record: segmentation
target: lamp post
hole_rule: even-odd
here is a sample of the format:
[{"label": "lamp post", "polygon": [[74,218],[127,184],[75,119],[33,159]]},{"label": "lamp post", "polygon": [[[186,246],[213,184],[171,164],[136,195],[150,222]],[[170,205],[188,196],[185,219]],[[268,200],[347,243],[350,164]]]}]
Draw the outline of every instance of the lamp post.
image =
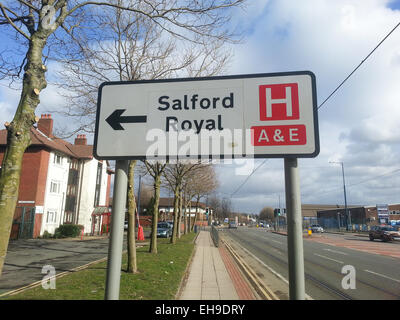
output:
[{"label": "lamp post", "polygon": [[345,216],[347,217],[347,221],[348,225],[351,225],[351,219],[348,213],[347,204],[346,188],[345,183],[344,167],[344,163],[342,162],[338,162],[330,161],[329,163],[341,164],[342,169],[343,187],[344,193],[345,211]]}]

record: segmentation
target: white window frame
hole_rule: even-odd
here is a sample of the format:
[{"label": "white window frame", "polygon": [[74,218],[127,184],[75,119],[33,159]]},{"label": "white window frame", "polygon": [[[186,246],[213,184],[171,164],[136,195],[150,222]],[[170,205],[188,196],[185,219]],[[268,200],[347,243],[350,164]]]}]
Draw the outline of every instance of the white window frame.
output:
[{"label": "white window frame", "polygon": [[57,210],[53,209],[48,209],[50,210],[47,210],[46,220],[46,224],[56,224],[57,222]]},{"label": "white window frame", "polygon": [[56,165],[62,166],[63,162],[63,158],[60,154],[54,153],[54,156],[53,163]]},{"label": "white window frame", "polygon": [[[51,180],[50,185],[50,193],[55,194],[59,194],[61,189],[61,181],[55,180]],[[56,191],[53,191],[53,186],[55,186]]]}]

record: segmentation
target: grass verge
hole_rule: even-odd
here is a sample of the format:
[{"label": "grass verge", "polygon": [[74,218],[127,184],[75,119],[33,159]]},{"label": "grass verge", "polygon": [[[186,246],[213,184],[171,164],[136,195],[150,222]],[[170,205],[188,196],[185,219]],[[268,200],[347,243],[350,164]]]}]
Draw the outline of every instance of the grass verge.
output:
[{"label": "grass verge", "polygon": [[[194,248],[193,241],[196,235],[194,232],[181,237],[175,245],[171,245],[168,239],[158,239],[158,254],[150,254],[147,246],[137,249],[138,274],[129,274],[126,272],[127,262],[127,255],[123,254],[120,289],[120,300],[170,300],[174,299]],[[56,289],[44,289],[40,286],[23,292],[16,295],[7,297],[8,300],[103,300],[105,295],[105,288],[107,261],[92,265],[86,269],[67,275],[56,280]]]}]

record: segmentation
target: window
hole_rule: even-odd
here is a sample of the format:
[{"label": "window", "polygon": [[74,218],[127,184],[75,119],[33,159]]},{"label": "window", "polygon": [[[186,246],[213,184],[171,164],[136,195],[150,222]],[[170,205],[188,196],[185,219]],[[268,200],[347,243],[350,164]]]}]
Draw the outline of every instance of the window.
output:
[{"label": "window", "polygon": [[56,223],[57,221],[57,211],[53,210],[49,210],[48,212],[47,210],[47,214],[46,223]]},{"label": "window", "polygon": [[50,192],[53,193],[60,193],[60,187],[61,183],[58,181],[51,181],[50,188]]},{"label": "window", "polygon": [[70,169],[74,170],[78,170],[78,160],[75,159],[71,159],[70,162]]},{"label": "window", "polygon": [[60,154],[55,154],[54,157],[54,164],[62,165],[62,160],[63,160],[62,156],[58,155]]}]

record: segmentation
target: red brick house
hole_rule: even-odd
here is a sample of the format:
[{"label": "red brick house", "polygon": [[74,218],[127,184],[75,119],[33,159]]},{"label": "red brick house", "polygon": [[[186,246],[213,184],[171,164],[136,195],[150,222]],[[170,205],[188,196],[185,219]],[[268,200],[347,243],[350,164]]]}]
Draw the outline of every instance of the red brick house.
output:
[{"label": "red brick house", "polygon": [[[110,185],[112,170],[108,167],[108,163],[94,159],[93,154],[93,146],[87,144],[86,135],[78,135],[72,144],[53,135],[53,120],[49,114],[43,114],[35,127],[31,129],[31,144],[24,153],[22,167],[17,206],[15,214],[11,238],[36,238],[46,232],[53,233],[58,226],[65,223],[82,224],[85,228],[85,232],[89,233],[91,225],[91,214],[96,206],[109,204]],[[6,146],[7,130],[0,130],[0,165],[3,159]]]}]

